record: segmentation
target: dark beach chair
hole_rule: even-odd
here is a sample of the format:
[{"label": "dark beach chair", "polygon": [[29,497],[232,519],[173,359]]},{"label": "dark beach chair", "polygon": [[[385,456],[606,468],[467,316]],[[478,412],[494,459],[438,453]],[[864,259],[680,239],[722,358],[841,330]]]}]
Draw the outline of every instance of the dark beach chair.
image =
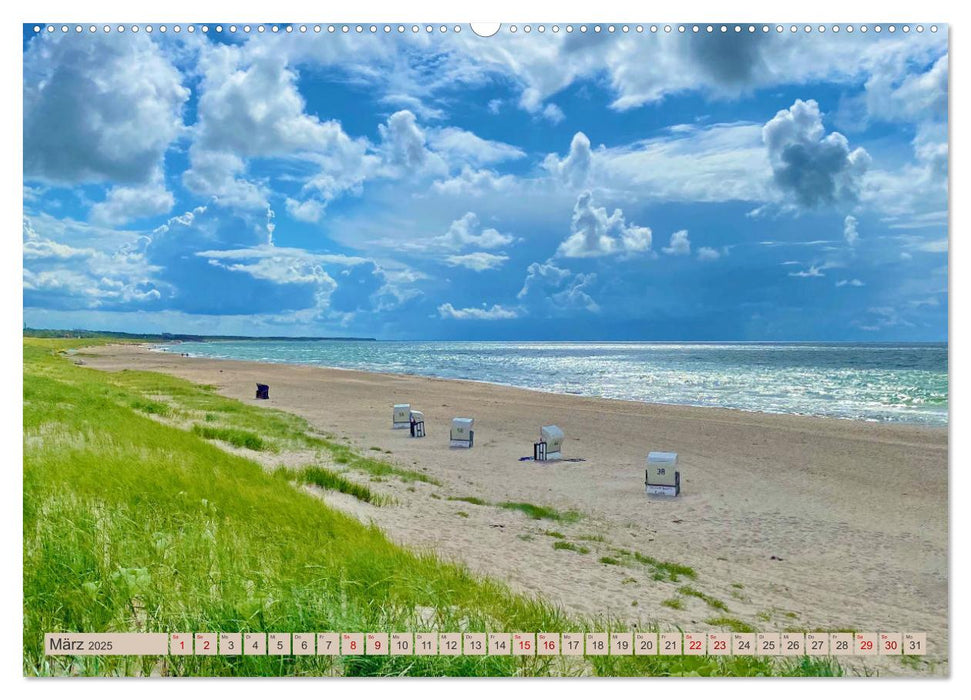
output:
[{"label": "dark beach chair", "polygon": [[257,383],[256,399],[260,399],[269,400],[269,385]]}]

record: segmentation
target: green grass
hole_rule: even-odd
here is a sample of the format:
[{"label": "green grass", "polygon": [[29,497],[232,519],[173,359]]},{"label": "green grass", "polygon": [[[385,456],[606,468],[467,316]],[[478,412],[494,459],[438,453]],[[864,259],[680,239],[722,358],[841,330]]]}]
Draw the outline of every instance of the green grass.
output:
[{"label": "green grass", "polygon": [[703,601],[711,607],[719,610],[726,611],[729,609],[727,607],[722,601],[689,586],[683,586],[678,589],[679,593],[683,595],[697,598]]},{"label": "green grass", "polygon": [[501,508],[520,511],[532,519],[544,519],[569,523],[577,522],[581,516],[577,511],[562,511],[549,507],[520,502],[503,502],[496,505]]},{"label": "green grass", "polygon": [[661,605],[672,609],[679,610],[683,610],[684,608],[683,599],[679,598],[672,598],[661,601]]},{"label": "green grass", "polygon": [[[103,373],[65,361],[60,350],[98,342],[25,339],[23,399],[23,668],[25,675],[308,676],[525,676],[598,674],[607,676],[736,675],[825,675],[834,671],[828,663],[757,658],[635,657],[557,658],[487,657],[45,657],[42,646],[44,632],[162,631],[358,631],[394,629],[472,631],[603,629],[605,624],[570,616],[543,599],[514,594],[508,587],[425,553],[413,553],[390,542],[377,527],[365,525],[292,486],[289,473],[271,474],[254,461],[228,452],[190,429],[168,424],[133,407],[134,402],[161,396],[200,420],[208,411],[217,421],[258,436],[273,448],[309,447],[332,449],[298,417],[224,398],[172,377],[141,372]],[[323,471],[306,474],[339,489],[342,484]],[[347,452],[349,467],[365,458]]]},{"label": "green grass", "polygon": [[580,546],[566,541],[557,541],[553,543],[553,548],[559,550],[567,550],[576,552],[582,554],[586,554],[590,552],[590,549],[584,546]]},{"label": "green grass", "polygon": [[671,562],[661,561],[653,557],[635,551],[631,554],[635,560],[653,569],[659,580],[667,580],[673,582],[678,582],[682,576],[692,579],[696,578],[697,574],[692,567]]},{"label": "green grass", "polygon": [[558,539],[564,539],[565,535],[557,531],[549,530],[545,530],[543,534],[550,537]]},{"label": "green grass", "polygon": [[243,430],[215,427],[195,423],[192,428],[193,432],[203,438],[211,440],[220,440],[239,447],[257,451],[268,449],[269,445],[256,434]]},{"label": "green grass", "polygon": [[598,559],[599,562],[606,565],[614,565],[618,566],[623,564],[619,559],[613,557],[607,556],[603,556]]},{"label": "green grass", "polygon": [[452,501],[459,501],[464,502],[475,505],[481,506],[485,506],[490,505],[485,501],[476,497],[447,497],[446,501],[447,500]]},{"label": "green grass", "polygon": [[170,414],[171,410],[169,406],[163,403],[155,401],[136,399],[130,404],[133,409],[152,415],[166,416]]},{"label": "green grass", "polygon": [[743,633],[750,633],[755,632],[755,628],[748,624],[734,618],[724,617],[706,619],[705,623],[713,626],[726,628],[734,632]]},{"label": "green grass", "polygon": [[605,542],[604,536],[596,534],[577,535],[577,539],[584,541],[597,542]]},{"label": "green grass", "polygon": [[341,474],[319,466],[310,466],[301,469],[279,468],[274,471],[275,476],[300,483],[311,484],[327,490],[336,491],[350,495],[357,499],[374,505],[381,506],[389,503],[388,499],[371,491],[367,486],[350,481]]}]

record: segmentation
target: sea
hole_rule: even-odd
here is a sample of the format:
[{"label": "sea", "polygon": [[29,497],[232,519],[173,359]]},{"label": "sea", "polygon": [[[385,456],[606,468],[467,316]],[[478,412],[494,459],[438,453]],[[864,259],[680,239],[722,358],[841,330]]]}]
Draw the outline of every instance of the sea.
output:
[{"label": "sea", "polygon": [[478,381],[557,393],[655,403],[727,408],[758,412],[822,416],[854,420],[946,426],[948,422],[948,351],[946,343],[723,343],[593,342],[317,341],[255,340],[187,342],[157,347],[163,352],[181,352],[200,357],[297,364]]}]

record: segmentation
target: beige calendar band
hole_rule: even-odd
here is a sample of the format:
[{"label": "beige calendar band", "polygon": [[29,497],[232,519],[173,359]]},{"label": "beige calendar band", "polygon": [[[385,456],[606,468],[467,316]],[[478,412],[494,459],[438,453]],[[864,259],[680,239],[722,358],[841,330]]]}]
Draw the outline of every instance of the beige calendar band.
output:
[{"label": "beige calendar band", "polygon": [[349,656],[357,655],[520,656],[805,656],[864,656],[925,655],[927,651],[926,633],[883,632],[879,633],[810,633],[648,632],[538,633],[334,632],[321,633],[198,632],[190,633],[46,633],[44,642],[45,654],[51,656],[169,655],[200,656]]}]

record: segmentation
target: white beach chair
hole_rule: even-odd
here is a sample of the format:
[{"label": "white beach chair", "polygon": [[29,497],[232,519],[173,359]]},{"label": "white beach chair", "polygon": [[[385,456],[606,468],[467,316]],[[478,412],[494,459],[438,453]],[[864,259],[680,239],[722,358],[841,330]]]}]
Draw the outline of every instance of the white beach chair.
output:
[{"label": "white beach chair", "polygon": [[468,448],[472,448],[474,443],[473,418],[453,418],[450,433],[450,447]]},{"label": "white beach chair", "polygon": [[393,429],[400,429],[409,428],[410,424],[410,419],[411,409],[410,404],[395,404],[393,408]]},{"label": "white beach chair", "polygon": [[544,461],[557,460],[561,459],[561,452],[564,435],[563,430],[554,425],[549,426],[541,426],[541,432],[540,441],[534,444],[534,460],[539,461]]},{"label": "white beach chair", "polygon": [[645,472],[645,485],[647,494],[657,496],[678,496],[680,492],[680,473],[678,469],[678,453],[664,452],[650,452],[647,458],[647,468]]}]

